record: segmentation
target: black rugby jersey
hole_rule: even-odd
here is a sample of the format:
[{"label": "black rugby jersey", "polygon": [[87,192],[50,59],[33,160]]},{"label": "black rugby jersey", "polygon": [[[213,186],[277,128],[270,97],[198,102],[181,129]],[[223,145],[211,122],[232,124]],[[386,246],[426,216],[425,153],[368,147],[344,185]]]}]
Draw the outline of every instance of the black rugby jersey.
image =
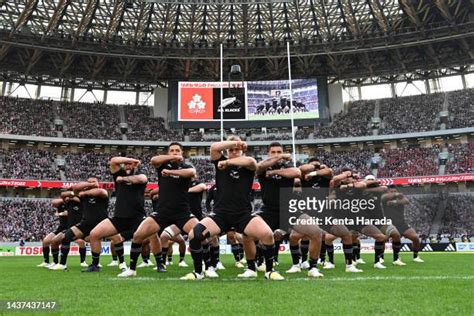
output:
[{"label": "black rugby jersey", "polygon": [[146,187],[146,183],[142,184],[137,184],[117,183],[116,179],[120,176],[123,177],[129,176],[123,168],[115,173],[113,175],[115,186],[115,192],[116,198],[115,211],[114,216],[120,218],[127,218],[144,217],[146,213],[144,207],[144,194]]},{"label": "black rugby jersey", "polygon": [[[277,175],[267,178],[264,171],[264,173],[258,176],[258,178],[261,188],[262,199],[264,206],[273,211],[278,211],[280,206],[280,189],[285,188],[292,188],[294,183],[294,178],[288,178]],[[284,162],[273,165],[265,171],[268,171],[291,168],[294,166],[288,162]]]},{"label": "black rugby jersey", "polygon": [[223,170],[218,169],[217,166],[219,161],[223,161],[229,158],[222,156],[217,160],[213,161],[216,169],[216,179],[217,195],[214,201],[213,211],[216,213],[221,212],[235,214],[250,212],[252,211],[252,206],[250,198],[255,172],[244,167],[230,166]]},{"label": "black rugby jersey", "polygon": [[193,167],[190,165],[185,163],[167,162],[159,166],[156,170],[158,176],[159,196],[156,206],[159,213],[162,214],[174,214],[177,212],[189,212],[190,210],[188,190],[191,182],[191,178],[180,177],[176,176],[162,176],[161,173],[163,169],[174,170],[188,169]]}]

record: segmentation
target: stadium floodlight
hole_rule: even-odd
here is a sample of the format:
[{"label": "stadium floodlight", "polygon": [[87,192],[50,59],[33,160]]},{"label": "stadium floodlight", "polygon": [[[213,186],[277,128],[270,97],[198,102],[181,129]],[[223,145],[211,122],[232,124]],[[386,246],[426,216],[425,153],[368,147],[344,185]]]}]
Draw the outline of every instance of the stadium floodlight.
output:
[{"label": "stadium floodlight", "polygon": [[240,65],[233,65],[232,64],[230,73],[234,75],[234,74],[238,74],[241,73],[241,69]]},{"label": "stadium floodlight", "polygon": [[182,4],[205,5],[217,5],[215,4],[221,5],[252,4],[261,4],[284,3],[288,3],[293,2],[290,0],[141,0],[140,2],[152,3],[165,4]]},{"label": "stadium floodlight", "polygon": [[229,73],[228,74],[228,81],[229,93],[232,97],[233,96],[241,95],[245,93],[244,80],[244,75],[241,70],[241,66],[236,64],[235,64],[233,65],[232,65]]}]

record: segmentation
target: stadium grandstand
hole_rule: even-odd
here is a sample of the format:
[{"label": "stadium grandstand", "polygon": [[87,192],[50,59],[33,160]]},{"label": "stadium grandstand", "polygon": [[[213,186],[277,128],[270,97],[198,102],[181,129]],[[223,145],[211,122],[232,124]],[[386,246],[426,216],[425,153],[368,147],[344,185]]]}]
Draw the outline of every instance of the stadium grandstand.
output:
[{"label": "stadium grandstand", "polygon": [[[446,281],[461,289],[474,277],[468,266],[474,247],[474,4],[468,0],[114,0],[0,0],[0,269],[10,273],[3,278],[15,286],[0,285],[0,312],[10,300],[29,299],[58,301],[60,314],[119,312],[152,314],[158,306],[145,300],[151,284],[165,288],[159,311],[165,314],[187,313],[189,302],[196,301],[197,313],[307,314],[319,307],[320,313],[366,314],[409,313],[416,304],[418,313],[440,313],[441,307],[458,306],[447,310],[447,314],[468,315],[472,304],[455,301],[462,291],[433,302],[437,289],[433,284]],[[327,188],[364,191],[384,187],[378,202],[385,218],[392,193],[403,201],[401,220],[407,231],[414,232],[416,238],[385,225],[372,225],[377,231],[351,229],[353,236],[335,234],[333,225],[302,232],[294,225],[277,227],[263,220],[256,230],[272,227],[272,253],[262,239],[238,230],[242,222],[221,224],[215,217],[216,192],[232,191],[237,199],[244,190],[236,184],[249,169],[254,181],[244,199],[260,220],[269,209],[266,181],[286,179],[272,168],[275,164],[298,172],[291,177],[292,191],[318,188],[322,182],[305,187],[310,180],[327,178]],[[58,228],[60,209],[52,204],[60,198],[66,206],[74,198],[86,206],[85,183],[98,180],[96,188],[108,196],[107,212],[114,235],[99,235],[102,222],[94,223],[89,236],[83,235],[87,249],[86,272],[99,272],[108,279],[73,278],[41,269],[29,272],[51,250],[57,270],[79,272],[73,257],[68,265],[61,263],[72,240],[81,242],[75,225]],[[166,230],[154,216],[173,202],[178,213],[189,207],[188,192],[180,196],[180,187],[169,178],[191,181],[180,169],[196,171],[192,179],[207,185],[198,203],[207,218],[191,227],[173,219]],[[374,294],[371,281],[400,282],[395,298],[382,309],[373,302],[362,303],[351,297],[350,307],[338,307],[333,299],[351,286],[345,279],[357,280],[344,272],[359,272],[368,271],[361,280],[365,287],[349,289],[385,300],[390,293]],[[113,222],[125,201],[122,179],[146,174],[146,199],[141,193],[142,226]],[[273,302],[279,289],[235,282],[235,275],[252,278],[257,276],[256,266],[270,280],[287,279],[282,288],[296,295],[290,303]],[[74,287],[90,286],[91,292],[78,294],[79,300],[61,294],[44,296],[40,290],[20,288],[23,280],[38,275],[47,288],[65,292],[57,284],[71,282]],[[117,282],[118,278],[136,276],[136,260],[133,255],[146,249],[168,275],[160,286],[161,273],[140,270],[136,283]],[[182,279],[219,278],[231,283],[206,282],[200,291],[184,283],[178,292],[176,285]],[[117,248],[121,271],[98,263],[98,256],[112,254],[117,261]],[[327,277],[319,283],[321,300],[312,296],[314,285],[298,281],[320,278],[318,266]],[[161,229],[141,240],[137,236],[149,218]],[[109,296],[119,302],[108,308],[106,295],[93,287],[101,286],[120,289]],[[398,274],[398,260],[390,255],[400,250],[408,272]],[[399,293],[410,292],[411,276],[418,276],[414,290],[422,294],[415,298]],[[173,251],[180,252],[180,264],[166,266]],[[211,237],[210,231],[208,218],[220,229],[221,236]],[[356,256],[356,248],[366,260],[375,256],[374,268]],[[183,161],[171,158],[173,146],[177,146]],[[279,186],[275,198],[280,204],[278,222],[283,221]],[[253,169],[239,161],[243,156],[256,163]],[[273,159],[272,147],[281,147],[280,160]],[[299,305],[306,294],[310,300],[308,310]],[[158,208],[148,190],[158,190]],[[322,250],[314,259],[315,239]],[[227,270],[217,270],[219,255]],[[56,245],[47,238],[51,232],[59,240]],[[153,238],[157,238],[160,250],[155,255]],[[229,169],[227,183],[218,175]],[[308,276],[299,274],[304,266],[308,263]],[[181,232],[186,244],[179,248]],[[404,252],[413,252],[413,263]],[[123,248],[130,261],[123,262]],[[441,256],[427,256],[431,252],[441,252]],[[234,150],[244,155],[232,158]],[[71,247],[71,256],[81,253]],[[96,305],[90,296],[101,299]],[[334,251],[338,267],[334,270]]]}]

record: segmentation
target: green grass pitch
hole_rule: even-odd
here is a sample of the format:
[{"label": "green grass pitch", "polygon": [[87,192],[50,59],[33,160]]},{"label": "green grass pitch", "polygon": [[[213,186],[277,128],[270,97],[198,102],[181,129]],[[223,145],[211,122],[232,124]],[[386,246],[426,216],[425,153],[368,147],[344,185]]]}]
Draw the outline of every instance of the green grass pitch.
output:
[{"label": "green grass pitch", "polygon": [[[69,271],[51,271],[34,266],[41,262],[42,257],[0,257],[0,300],[56,300],[59,305],[58,310],[46,314],[77,315],[235,315],[297,315],[301,314],[310,315],[474,315],[474,254],[448,253],[421,253],[425,263],[415,263],[411,261],[411,254],[402,254],[402,258],[408,265],[404,267],[391,266],[391,254],[386,254],[386,270],[374,270],[372,263],[373,254],[362,255],[367,264],[362,266],[364,273],[350,274],[343,272],[343,255],[336,255],[336,270],[324,271],[324,279],[307,279],[305,273],[286,275],[287,280],[278,282],[265,280],[260,272],[258,280],[237,280],[236,276],[241,270],[234,267],[232,256],[226,255],[221,258],[227,269],[220,272],[220,279],[196,281],[180,281],[179,277],[189,272],[192,268],[179,268],[175,263],[166,274],[159,274],[150,268],[139,269],[137,277],[130,279],[117,279],[118,267],[104,267],[100,273],[85,274],[80,272],[78,257],[69,257]],[[278,270],[283,273],[290,265],[290,255],[281,255]],[[103,256],[101,262],[105,265],[110,262],[110,256]],[[189,265],[192,259],[187,255],[186,259]],[[6,310],[0,310],[0,314],[7,314]],[[40,312],[30,312],[34,316]]]}]

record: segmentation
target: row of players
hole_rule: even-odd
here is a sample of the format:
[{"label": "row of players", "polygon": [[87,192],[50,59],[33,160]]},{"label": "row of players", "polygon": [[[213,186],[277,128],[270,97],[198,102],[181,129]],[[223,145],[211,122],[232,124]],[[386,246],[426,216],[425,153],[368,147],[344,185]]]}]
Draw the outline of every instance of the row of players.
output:
[{"label": "row of players", "polygon": [[[201,219],[191,212],[189,194],[191,182],[196,175],[196,169],[184,162],[182,146],[178,143],[170,143],[167,154],[153,157],[150,163],[157,168],[159,193],[154,206],[154,212],[145,218],[144,200],[147,178],[139,169],[140,161],[124,157],[113,157],[110,162],[110,169],[115,183],[116,201],[114,216],[107,219],[108,193],[100,188],[95,177],[74,186],[72,193],[62,193],[82,205],[82,221],[65,231],[61,241],[65,253],[71,241],[78,239],[89,240],[91,245],[92,263],[84,272],[96,272],[100,270],[99,262],[102,239],[109,238],[115,246],[115,250],[123,259],[123,240],[132,236],[129,268],[124,268],[119,277],[136,276],[137,261],[145,244],[149,244],[156,258],[159,271],[164,269],[163,254],[168,252],[170,240],[182,232],[188,235],[194,270],[181,279],[192,280],[204,278],[203,260],[207,277],[217,277],[214,267],[218,264],[214,255],[208,261],[205,250],[219,234],[231,231],[241,234],[248,268],[238,277],[247,278],[257,278],[257,259],[264,262],[265,278],[272,280],[283,280],[283,276],[274,270],[275,240],[281,240],[285,231],[290,231],[290,248],[293,264],[288,273],[300,272],[300,240],[309,240],[309,259],[306,265],[309,277],[323,277],[317,268],[318,260],[326,270],[334,267],[332,242],[339,237],[342,241],[347,272],[363,272],[355,266],[360,262],[359,232],[375,239],[374,268],[386,268],[382,263],[385,243],[391,237],[394,253],[394,265],[405,265],[398,257],[401,247],[400,239],[402,235],[412,240],[415,261],[422,261],[418,256],[420,245],[417,233],[404,222],[403,209],[408,200],[393,188],[389,189],[370,176],[361,181],[353,170],[344,170],[340,175],[333,175],[333,170],[314,158],[298,169],[291,164],[291,155],[284,153],[280,143],[271,143],[268,148],[268,159],[257,164],[254,158],[243,155],[248,145],[233,135],[226,141],[214,143],[211,147],[211,159],[216,169],[216,196],[212,212]],[[295,188],[295,183],[315,194],[320,194],[318,189],[339,189],[340,198],[350,198],[357,191],[373,196],[376,203],[376,211],[392,219],[393,225],[376,226],[369,224],[344,225],[334,224],[323,225],[307,224],[288,225],[280,222],[280,196],[282,188]],[[263,206],[259,214],[253,213],[250,197],[255,173],[261,185]],[[303,212],[298,213],[299,219],[308,219],[308,215]],[[330,262],[324,262],[326,251]],[[156,238],[160,231],[162,239]]]}]

